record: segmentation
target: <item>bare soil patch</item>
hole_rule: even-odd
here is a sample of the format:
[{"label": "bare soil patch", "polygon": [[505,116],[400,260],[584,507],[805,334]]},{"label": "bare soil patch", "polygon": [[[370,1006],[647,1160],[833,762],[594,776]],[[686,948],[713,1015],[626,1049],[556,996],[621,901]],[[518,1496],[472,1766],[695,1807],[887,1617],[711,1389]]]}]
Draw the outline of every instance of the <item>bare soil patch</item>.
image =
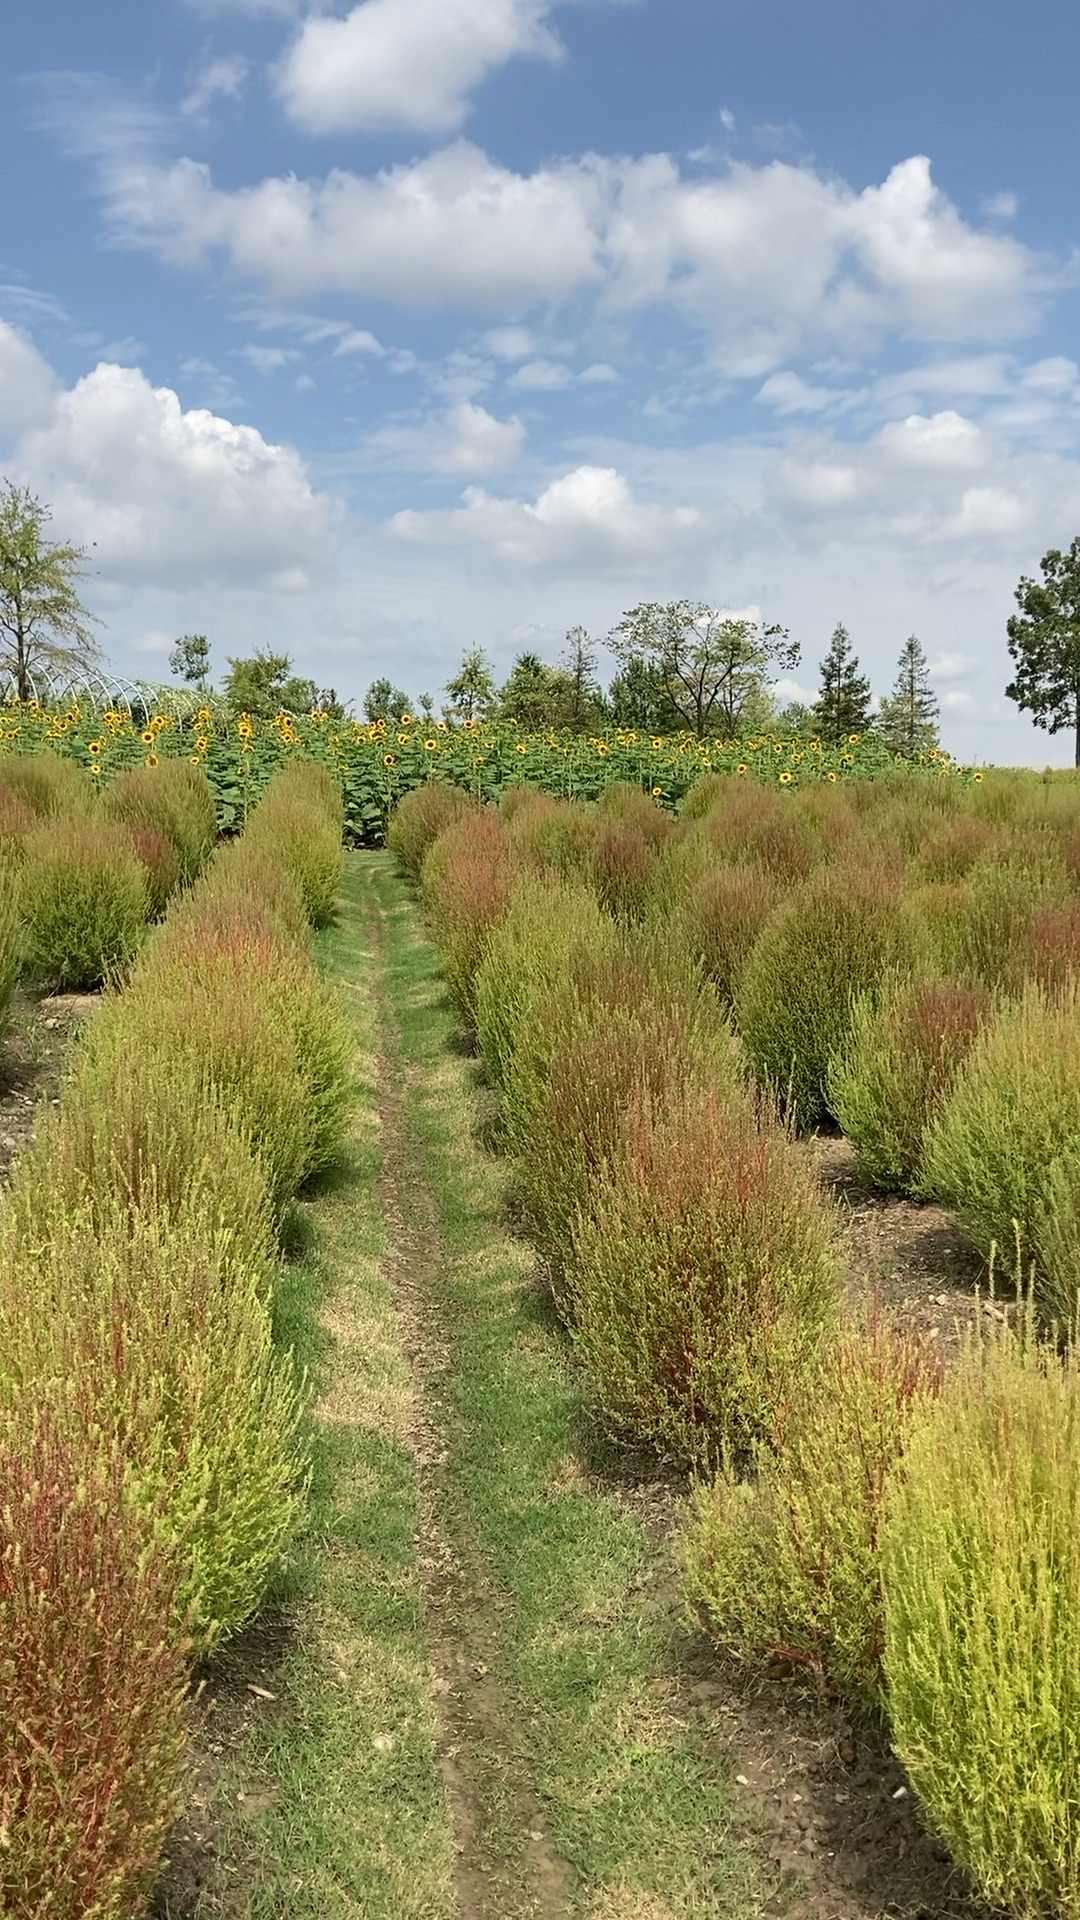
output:
[{"label": "bare soil patch", "polygon": [[15,1157],[32,1138],[36,1111],[40,1100],[56,1099],[72,1037],[98,1002],[98,995],[57,995],[39,999],[25,988],[17,988],[10,1008],[10,1024],[0,1054],[0,1180],[5,1179]]}]

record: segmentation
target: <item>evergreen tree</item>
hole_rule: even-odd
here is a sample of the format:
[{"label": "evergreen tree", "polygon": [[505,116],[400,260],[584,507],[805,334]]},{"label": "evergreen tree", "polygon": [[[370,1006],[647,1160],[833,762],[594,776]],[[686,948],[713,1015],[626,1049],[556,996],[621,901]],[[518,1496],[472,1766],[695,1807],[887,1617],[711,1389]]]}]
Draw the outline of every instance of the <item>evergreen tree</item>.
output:
[{"label": "evergreen tree", "polygon": [[814,723],[823,740],[833,745],[840,744],[852,733],[862,733],[869,725],[870,682],[859,673],[859,665],[846,628],[839,623],[833,633],[827,654],[822,664],[819,696],[813,710]]},{"label": "evergreen tree", "polygon": [[585,732],[601,723],[603,701],[596,675],[596,643],[583,626],[576,626],[567,632],[560,670],[569,680],[569,699],[564,723],[576,732]]},{"label": "evergreen tree", "polygon": [[939,702],[930,685],[928,663],[920,641],[913,633],[905,642],[899,657],[897,679],[891,696],[882,700],[877,727],[885,744],[894,752],[911,758],[938,745]]}]

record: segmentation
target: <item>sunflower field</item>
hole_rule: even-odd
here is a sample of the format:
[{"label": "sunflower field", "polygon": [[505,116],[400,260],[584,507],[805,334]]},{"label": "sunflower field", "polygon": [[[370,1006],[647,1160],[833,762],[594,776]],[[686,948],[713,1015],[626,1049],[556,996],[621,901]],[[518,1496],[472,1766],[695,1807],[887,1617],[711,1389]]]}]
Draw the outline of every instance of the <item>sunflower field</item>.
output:
[{"label": "sunflower field", "polygon": [[[589,736],[563,731],[526,732],[513,720],[458,725],[405,715],[397,722],[338,719],[319,709],[302,718],[283,712],[266,721],[206,705],[187,713],[160,711],[137,715],[123,705],[104,709],[79,701],[51,710],[38,702],[0,707],[0,753],[50,751],[81,763],[103,784],[119,771],[182,756],[205,769],[224,831],[239,828],[275,773],[295,759],[317,759],[333,773],[344,793],[347,837],[358,844],[382,842],[391,812],[406,793],[434,778],[454,784],[480,803],[495,800],[507,789],[524,783],[560,798],[590,801],[615,781],[631,782],[673,812],[696,782],[711,774],[730,774],[786,789],[879,777],[895,767],[895,758],[871,731],[832,746],[820,739],[753,735],[743,739],[648,734],[626,728]],[[932,778],[964,782],[974,776],[944,751],[937,750],[903,767]]]}]

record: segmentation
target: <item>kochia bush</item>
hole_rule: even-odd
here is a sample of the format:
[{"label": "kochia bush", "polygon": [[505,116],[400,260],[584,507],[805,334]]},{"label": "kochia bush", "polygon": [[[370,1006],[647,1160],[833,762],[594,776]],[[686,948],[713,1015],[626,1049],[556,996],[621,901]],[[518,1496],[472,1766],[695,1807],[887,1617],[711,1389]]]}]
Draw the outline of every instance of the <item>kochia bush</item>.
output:
[{"label": "kochia bush", "polygon": [[27,967],[33,978],[51,989],[93,989],[131,962],[142,939],[148,904],[144,867],[126,829],[104,820],[70,815],[45,819],[25,838],[20,899]]},{"label": "kochia bush", "polygon": [[1003,1330],[982,1352],[971,1352],[909,1439],[902,1473],[893,1484],[883,1543],[887,1690],[893,1740],[931,1824],[987,1902],[1022,1915],[1075,1915],[1080,1909],[1080,1583],[1080,1378],[1075,1364]]},{"label": "kochia bush", "polygon": [[413,882],[418,882],[424,857],[429,847],[448,826],[470,810],[472,804],[463,790],[443,780],[432,780],[406,794],[394,809],[387,830],[387,847]]},{"label": "kochia bush", "polygon": [[163,1839],[176,1812],[185,1773],[186,1649],[176,1630],[178,1569],[149,1512],[132,1495],[122,1454],[116,1446],[94,1444],[90,1407],[76,1405],[56,1423],[48,1389],[14,1422],[0,1414],[0,1509],[5,1519],[0,1554],[0,1890],[0,1911],[16,1920],[47,1915],[53,1920],[107,1920],[139,1912],[155,1877]]},{"label": "kochia bush", "polygon": [[432,844],[424,858],[421,873],[422,892],[436,942],[442,955],[448,985],[457,1010],[470,1028],[475,1024],[475,983],[488,941],[508,906],[519,864],[496,812],[473,810],[448,826]]}]

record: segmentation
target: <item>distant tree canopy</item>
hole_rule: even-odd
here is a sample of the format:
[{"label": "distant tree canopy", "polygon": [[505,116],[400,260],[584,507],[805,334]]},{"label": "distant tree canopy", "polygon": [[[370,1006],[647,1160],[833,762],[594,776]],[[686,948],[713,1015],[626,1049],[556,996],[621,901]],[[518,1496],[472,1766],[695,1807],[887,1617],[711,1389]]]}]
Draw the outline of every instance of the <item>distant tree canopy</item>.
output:
[{"label": "distant tree canopy", "polygon": [[448,697],[446,709],[447,717],[462,722],[470,722],[486,715],[494,709],[497,697],[495,685],[485,656],[481,648],[472,648],[465,651],[458,673],[446,684],[444,691]]},{"label": "distant tree canopy", "polygon": [[723,614],[699,602],[683,600],[666,603],[643,603],[627,612],[609,637],[608,644],[626,672],[634,662],[652,670],[677,721],[700,737],[711,731],[733,737],[755,722],[750,716],[768,702],[768,681],[777,669],[786,670],[797,664],[801,651],[780,626],[768,626],[744,616]]},{"label": "distant tree canopy", "polygon": [[865,732],[870,720],[870,681],[862,675],[846,628],[839,623],[832,634],[828,651],[822,664],[819,694],[813,709],[813,722],[823,740],[835,746],[850,734]]},{"label": "distant tree canopy", "polygon": [[381,677],[373,682],[364,697],[363,706],[364,713],[369,722],[381,720],[397,720],[411,711],[411,703],[408,695],[393,685],[389,678]]},{"label": "distant tree canopy", "polygon": [[245,712],[255,717],[268,718],[281,711],[301,714],[320,708],[340,717],[344,710],[333,689],[319,689],[313,680],[293,675],[291,657],[257,651],[252,657],[228,659],[229,670],[223,684],[223,698],[235,712]]},{"label": "distant tree canopy", "polygon": [[1023,576],[1014,594],[1021,612],[1010,617],[1007,626],[1009,652],[1018,670],[1006,690],[1006,696],[1030,713],[1035,724],[1052,734],[1067,728],[1074,729],[1074,764],[1080,768],[1080,535],[1065,552],[1052,548],[1041,560],[1042,581]]},{"label": "distant tree canopy", "polygon": [[47,540],[43,534],[51,511],[27,489],[5,480],[0,487],[0,677],[8,675],[19,700],[30,700],[36,694],[35,675],[60,676],[70,680],[97,667],[104,657],[91,631],[92,617],[80,599],[75,585],[84,570],[85,548]]},{"label": "distant tree canopy", "polygon": [[897,678],[891,695],[882,700],[876,724],[883,740],[892,750],[908,757],[930,750],[938,744],[939,702],[930,685],[928,661],[918,638],[913,633],[905,642],[898,660]]},{"label": "distant tree canopy", "polygon": [[169,668],[174,675],[190,685],[201,689],[208,687],[210,670],[210,645],[206,636],[199,634],[186,634],[179,638],[169,654]]}]

